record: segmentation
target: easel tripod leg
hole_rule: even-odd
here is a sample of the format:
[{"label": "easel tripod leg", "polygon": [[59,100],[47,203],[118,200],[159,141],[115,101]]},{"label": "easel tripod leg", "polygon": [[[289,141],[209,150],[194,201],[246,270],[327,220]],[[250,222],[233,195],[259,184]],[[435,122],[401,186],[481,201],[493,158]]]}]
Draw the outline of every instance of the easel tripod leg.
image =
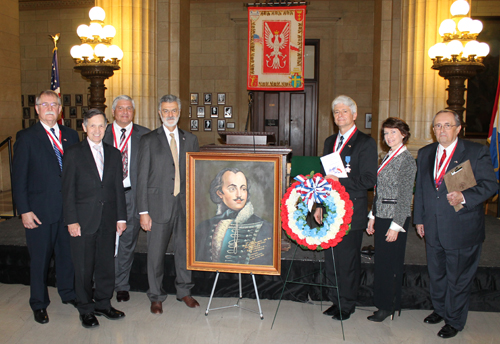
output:
[{"label": "easel tripod leg", "polygon": [[[213,297],[217,283],[219,276],[219,271],[217,271],[216,277],[214,282],[210,297],[205,314],[207,316],[210,309],[210,307]],[[240,289],[241,287],[241,276],[240,278]]]}]

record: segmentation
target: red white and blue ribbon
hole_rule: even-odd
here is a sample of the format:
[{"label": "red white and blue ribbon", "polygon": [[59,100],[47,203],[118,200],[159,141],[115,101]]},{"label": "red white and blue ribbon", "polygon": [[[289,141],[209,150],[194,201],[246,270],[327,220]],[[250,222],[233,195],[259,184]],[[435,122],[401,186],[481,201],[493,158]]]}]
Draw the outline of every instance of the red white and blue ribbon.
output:
[{"label": "red white and blue ribbon", "polygon": [[294,178],[301,183],[296,189],[301,196],[302,200],[307,203],[309,211],[311,211],[314,203],[322,203],[328,196],[332,190],[331,184],[329,184],[325,178],[319,176],[315,176],[309,179],[301,175]]}]

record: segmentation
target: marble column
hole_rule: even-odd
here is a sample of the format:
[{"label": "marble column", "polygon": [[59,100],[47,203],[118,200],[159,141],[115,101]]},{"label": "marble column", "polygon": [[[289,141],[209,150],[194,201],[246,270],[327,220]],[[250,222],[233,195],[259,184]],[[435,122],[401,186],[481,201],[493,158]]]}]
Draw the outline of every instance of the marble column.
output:
[{"label": "marble column", "polygon": [[156,102],[157,96],[156,92],[157,86],[156,77],[157,73],[156,54],[157,26],[156,28],[157,14],[157,0],[98,0],[96,5],[102,7],[106,13],[105,24],[112,24],[118,32],[112,42],[117,45],[124,51],[124,57],[120,63],[121,69],[106,81],[106,103],[108,107],[106,111],[108,119],[112,121],[111,110],[111,105],[114,98],[119,95],[124,94],[128,95],[134,99],[136,110],[134,122],[152,128],[156,126]]}]

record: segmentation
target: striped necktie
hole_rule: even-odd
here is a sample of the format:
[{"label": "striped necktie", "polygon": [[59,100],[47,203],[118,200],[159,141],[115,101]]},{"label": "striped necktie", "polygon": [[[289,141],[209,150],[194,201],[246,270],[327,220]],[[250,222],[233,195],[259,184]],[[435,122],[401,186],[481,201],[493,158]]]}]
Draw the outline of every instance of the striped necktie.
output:
[{"label": "striped necktie", "polygon": [[[55,154],[57,158],[61,171],[62,171],[62,154],[60,150],[59,150],[54,141],[53,146],[53,148],[55,152]],[[52,128],[50,129],[55,138],[57,139],[56,133],[54,128]]]},{"label": "striped necktie", "polygon": [[104,160],[100,147],[98,145],[94,145],[93,148],[97,153],[97,159],[96,164],[101,181],[102,181],[103,176],[103,172]]},{"label": "striped necktie", "polygon": [[[123,147],[122,155],[123,175],[123,179],[126,179],[128,175],[128,144],[127,142],[127,146]],[[122,127],[121,132],[122,132],[120,140],[120,148],[123,143],[126,137],[125,138],[126,129]]]}]

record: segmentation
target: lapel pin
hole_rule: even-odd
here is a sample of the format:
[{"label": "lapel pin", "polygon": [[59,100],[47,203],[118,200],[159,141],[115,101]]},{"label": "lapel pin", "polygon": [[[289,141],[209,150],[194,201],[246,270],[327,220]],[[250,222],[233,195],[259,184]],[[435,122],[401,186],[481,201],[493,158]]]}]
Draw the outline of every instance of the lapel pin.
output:
[{"label": "lapel pin", "polygon": [[67,139],[63,139],[63,141],[67,141]]},{"label": "lapel pin", "polygon": [[351,145],[348,145],[349,148],[351,148]]},{"label": "lapel pin", "polygon": [[458,161],[453,161],[456,163],[458,163]]}]

